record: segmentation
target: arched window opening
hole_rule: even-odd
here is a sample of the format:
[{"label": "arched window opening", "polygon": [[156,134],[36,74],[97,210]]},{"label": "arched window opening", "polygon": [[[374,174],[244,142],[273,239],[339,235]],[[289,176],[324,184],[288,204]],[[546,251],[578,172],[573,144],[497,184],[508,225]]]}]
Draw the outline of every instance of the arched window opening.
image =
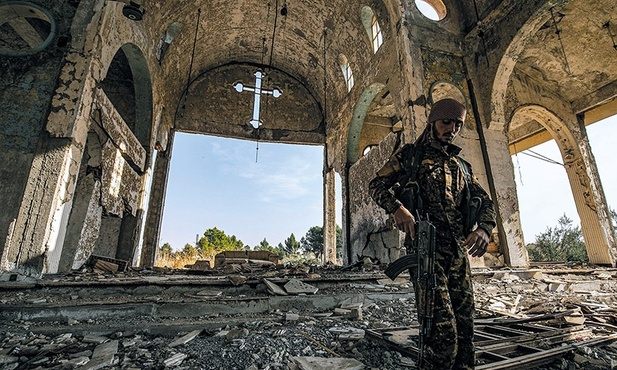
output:
[{"label": "arched window opening", "polygon": [[339,58],[339,62],[342,70],[348,93],[349,93],[354,85],[354,79],[352,70],[350,65],[349,62],[345,56],[341,54]]},{"label": "arched window opening", "polygon": [[379,48],[383,43],[383,38],[381,30],[378,22],[376,17],[374,16],[373,15],[372,25],[371,30],[372,28],[372,40],[373,50],[375,54]]},{"label": "arched window opening", "polygon": [[373,53],[376,53],[380,47],[383,43],[383,35],[377,18],[375,14],[371,8],[366,6],[361,9],[361,20],[364,26],[372,45]]}]

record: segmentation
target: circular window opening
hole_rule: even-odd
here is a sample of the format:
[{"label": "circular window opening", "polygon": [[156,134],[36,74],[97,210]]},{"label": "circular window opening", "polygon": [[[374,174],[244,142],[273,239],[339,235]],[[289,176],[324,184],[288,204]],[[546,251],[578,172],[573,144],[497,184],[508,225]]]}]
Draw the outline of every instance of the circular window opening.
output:
[{"label": "circular window opening", "polygon": [[50,13],[46,10],[34,4],[18,1],[11,1],[0,4],[0,55],[13,56],[24,56],[36,53],[50,45],[56,34],[56,24]]},{"label": "circular window opening", "polygon": [[445,4],[440,0],[415,0],[416,6],[421,13],[426,17],[432,20],[436,21],[443,20],[446,16],[447,13]]}]

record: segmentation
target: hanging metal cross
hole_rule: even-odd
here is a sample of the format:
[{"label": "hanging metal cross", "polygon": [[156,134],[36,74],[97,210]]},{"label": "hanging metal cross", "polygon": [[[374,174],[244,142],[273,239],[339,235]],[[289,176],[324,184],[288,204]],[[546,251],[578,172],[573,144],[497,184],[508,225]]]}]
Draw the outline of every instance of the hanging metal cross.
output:
[{"label": "hanging metal cross", "polygon": [[260,119],[260,105],[261,93],[271,95],[277,99],[283,93],[277,89],[270,90],[262,89],[262,79],[265,75],[265,73],[258,71],[254,73],[256,79],[254,87],[250,86],[244,86],[240,81],[232,86],[239,92],[245,91],[249,91],[254,92],[254,99],[253,114],[252,118],[249,122],[254,128],[258,128],[262,123]]}]

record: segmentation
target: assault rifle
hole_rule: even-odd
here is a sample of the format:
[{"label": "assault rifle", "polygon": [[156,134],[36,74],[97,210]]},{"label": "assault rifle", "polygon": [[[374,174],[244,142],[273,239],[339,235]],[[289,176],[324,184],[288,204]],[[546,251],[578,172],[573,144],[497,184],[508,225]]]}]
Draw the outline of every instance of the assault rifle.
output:
[{"label": "assault rifle", "polygon": [[[437,283],[434,269],[435,259],[435,226],[427,220],[422,220],[416,223],[417,237],[412,242],[414,253],[406,255],[392,262],[385,271],[386,276],[393,280],[402,272],[409,269],[412,277],[416,276],[414,283],[418,315],[418,320],[420,324],[418,350],[418,369],[424,368],[424,353],[426,340],[430,334],[432,324],[434,307],[435,293]],[[410,270],[415,269],[415,274]]]}]

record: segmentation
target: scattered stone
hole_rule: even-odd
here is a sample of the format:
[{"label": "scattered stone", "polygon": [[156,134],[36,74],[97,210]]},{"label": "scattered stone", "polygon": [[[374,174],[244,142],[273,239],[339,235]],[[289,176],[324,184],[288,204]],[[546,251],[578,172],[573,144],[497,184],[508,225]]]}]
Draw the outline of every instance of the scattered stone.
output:
[{"label": "scattered stone", "polygon": [[187,343],[192,340],[196,337],[201,334],[202,330],[196,330],[189,333],[182,337],[177,339],[171,343],[170,342],[169,347],[173,348]]},{"label": "scattered stone", "polygon": [[284,286],[285,291],[289,294],[316,294],[319,289],[309,284],[305,283],[300,280],[296,279],[290,279]]},{"label": "scattered stone", "polygon": [[361,370],[365,368],[365,365],[359,361],[351,358],[334,358],[312,357],[292,357],[291,360],[302,370],[324,370],[328,369],[345,370]]},{"label": "scattered stone", "polygon": [[285,318],[287,322],[292,321],[298,321],[299,319],[299,314],[293,313],[287,313]]},{"label": "scattered stone", "polygon": [[85,337],[81,340],[85,343],[89,343],[100,344],[105,342],[109,340],[108,338],[104,337],[88,334],[84,336]]},{"label": "scattered stone", "polygon": [[272,282],[268,279],[265,278],[261,280],[265,283],[268,290],[271,294],[284,296],[288,295],[286,291],[276,284]]},{"label": "scattered stone", "polygon": [[4,355],[0,355],[0,365],[6,365],[18,362],[19,361],[19,357],[7,355],[5,353]]},{"label": "scattered stone", "polygon": [[365,338],[365,330],[351,327],[332,327],[328,331],[338,336],[339,340],[357,340]]},{"label": "scattered stone", "polygon": [[246,283],[247,279],[245,276],[239,275],[229,275],[228,278],[232,283],[234,286],[238,286],[243,284]]},{"label": "scattered stone", "polygon": [[171,357],[167,359],[163,362],[166,367],[172,367],[180,365],[188,356],[186,354],[182,353],[176,353]]}]

